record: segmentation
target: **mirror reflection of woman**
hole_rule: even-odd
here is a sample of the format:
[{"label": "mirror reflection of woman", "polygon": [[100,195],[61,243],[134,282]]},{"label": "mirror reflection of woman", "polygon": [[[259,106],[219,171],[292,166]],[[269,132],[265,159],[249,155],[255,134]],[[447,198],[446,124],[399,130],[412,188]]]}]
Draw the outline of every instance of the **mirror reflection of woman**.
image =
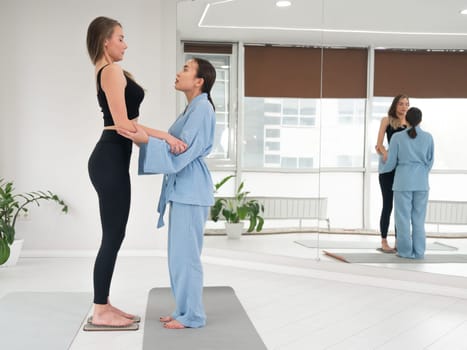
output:
[{"label": "mirror reflection of woman", "polygon": [[[388,111],[388,116],[384,117],[381,121],[377,140],[376,151],[381,157],[384,162],[387,158],[387,151],[383,144],[385,135],[389,145],[394,132],[395,133],[405,130],[407,125],[406,118],[406,114],[409,107],[409,97],[403,94],[399,94],[394,98]],[[391,253],[395,252],[396,247],[392,248],[388,243],[387,237],[389,228],[391,214],[393,207],[393,190],[392,190],[395,174],[395,170],[385,173],[379,172],[379,182],[382,195],[382,207],[380,219],[381,249],[385,252]],[[397,240],[397,226],[395,230]]]},{"label": "mirror reflection of woman", "polygon": [[[98,195],[102,234],[101,244],[95,262],[93,275],[94,293],[94,311],[87,330],[102,330],[129,326],[136,320],[135,315],[127,313],[113,306],[108,298],[117,255],[124,238],[129,214],[131,193],[129,166],[133,143],[116,132],[117,127],[134,130],[139,113],[139,108],[144,96],[144,91],[135,81],[130,74],[124,71],[117,63],[122,60],[127,46],[125,41],[122,27],[118,21],[105,17],[97,17],[89,25],[87,35],[87,46],[89,55],[94,66],[98,101],[103,113],[104,129],[89,159],[88,168],[91,181]],[[151,136],[160,138],[169,144],[172,152],[178,153],[186,150],[186,144],[165,132],[144,127]]]},{"label": "mirror reflection of woman", "polygon": [[426,245],[425,226],[424,228],[429,192],[429,173],[434,163],[434,142],[431,134],[422,130],[419,125],[422,119],[422,113],[418,108],[412,107],[407,111],[406,118],[410,127],[407,131],[395,134],[390,144],[386,163],[382,166],[381,171],[389,171],[395,168],[396,170],[393,188],[394,194],[395,220],[398,231],[397,242],[397,253],[399,257],[415,259],[424,259]]}]

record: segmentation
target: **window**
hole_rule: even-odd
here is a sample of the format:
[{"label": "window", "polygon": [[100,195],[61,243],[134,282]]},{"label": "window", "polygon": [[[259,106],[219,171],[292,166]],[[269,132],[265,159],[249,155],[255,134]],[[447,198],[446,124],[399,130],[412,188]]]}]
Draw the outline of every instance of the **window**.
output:
[{"label": "window", "polygon": [[[467,99],[458,99],[410,98],[410,106],[415,106],[421,109],[423,115],[422,120],[421,127],[433,135],[435,146],[435,160],[433,170],[456,170],[467,171],[467,157],[459,157],[459,153],[452,150],[455,145],[463,145],[465,142],[465,131],[467,128],[467,119],[459,116],[467,115]],[[374,99],[373,106],[373,113],[370,123],[370,145],[375,145],[377,140],[377,135],[379,128],[381,118],[387,115],[387,111],[392,101],[392,97],[382,97]],[[374,147],[370,147],[371,155],[371,165],[373,169],[377,168],[378,158],[375,152]],[[387,143],[385,138],[385,144],[387,148]]]},{"label": "window", "polygon": [[316,127],[317,99],[246,97],[244,103],[244,132],[243,167],[252,169],[271,168],[294,169],[311,169],[319,164],[313,160],[319,158],[319,131]]},{"label": "window", "polygon": [[216,69],[216,81],[211,91],[211,95],[216,107],[216,123],[215,136],[213,148],[208,158],[211,165],[228,166],[235,167],[235,161],[236,149],[235,142],[235,131],[232,126],[236,124],[236,113],[233,102],[236,98],[236,67],[233,63],[236,52],[235,48],[230,44],[194,44],[184,43],[184,49],[185,53],[184,60],[190,59],[194,57],[199,57],[210,61]]}]

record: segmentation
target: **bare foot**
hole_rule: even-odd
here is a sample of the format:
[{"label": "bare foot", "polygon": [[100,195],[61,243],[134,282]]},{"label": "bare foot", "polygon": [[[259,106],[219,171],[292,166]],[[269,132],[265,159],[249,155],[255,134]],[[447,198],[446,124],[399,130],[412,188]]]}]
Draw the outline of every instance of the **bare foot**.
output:
[{"label": "bare foot", "polygon": [[386,252],[391,252],[395,250],[391,247],[389,245],[386,239],[382,239],[381,244],[381,249]]},{"label": "bare foot", "polygon": [[123,311],[117,308],[112,305],[111,304],[109,300],[108,299],[108,304],[107,304],[113,312],[117,313],[117,314],[126,318],[132,320],[134,319],[135,315],[130,314]]},{"label": "bare foot", "polygon": [[117,326],[128,326],[132,324],[132,320],[122,316],[118,314],[108,307],[106,310],[95,310],[93,316],[92,320],[92,324],[96,325]]},{"label": "bare foot", "polygon": [[159,318],[160,322],[166,323],[171,321],[174,319],[170,316],[162,316]]},{"label": "bare foot", "polygon": [[168,329],[184,329],[185,327],[185,326],[176,320],[172,320],[172,321],[165,323],[164,322],[164,327]]}]

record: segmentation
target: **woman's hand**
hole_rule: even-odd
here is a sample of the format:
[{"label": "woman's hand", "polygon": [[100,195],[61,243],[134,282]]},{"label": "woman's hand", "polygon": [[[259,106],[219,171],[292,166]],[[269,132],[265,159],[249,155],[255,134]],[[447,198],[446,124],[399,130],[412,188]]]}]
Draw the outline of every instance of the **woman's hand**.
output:
[{"label": "woman's hand", "polygon": [[383,162],[385,163],[387,161],[388,153],[384,148],[382,152],[381,151]]},{"label": "woman's hand", "polygon": [[149,137],[145,130],[140,126],[136,123],[132,122],[137,131],[133,132],[125,129],[119,128],[117,128],[117,131],[120,135],[125,137],[131,140],[138,145],[144,143],[148,143]]},{"label": "woman's hand", "polygon": [[168,133],[165,139],[165,140],[169,145],[172,153],[177,154],[179,154],[185,152],[187,148],[187,144],[173,136],[169,134]]}]

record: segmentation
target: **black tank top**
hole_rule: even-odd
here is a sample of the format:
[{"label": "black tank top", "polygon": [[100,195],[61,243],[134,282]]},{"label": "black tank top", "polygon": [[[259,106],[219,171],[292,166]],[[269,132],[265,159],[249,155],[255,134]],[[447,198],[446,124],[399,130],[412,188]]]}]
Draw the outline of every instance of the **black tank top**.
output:
[{"label": "black tank top", "polygon": [[[144,98],[144,90],[133,80],[125,75],[125,78],[127,83],[125,89],[125,101],[127,110],[127,114],[128,119],[136,119],[139,115],[139,107]],[[98,71],[97,78],[97,83],[98,91],[97,96],[99,104],[103,113],[104,126],[113,126],[114,122],[111,113],[109,109],[108,102],[104,91],[101,86],[101,76],[102,70],[109,65],[105,65]]]},{"label": "black tank top", "polygon": [[394,133],[402,131],[406,129],[406,126],[401,126],[396,129],[395,129],[390,125],[388,125],[386,129],[386,135],[388,143],[388,145]]}]

